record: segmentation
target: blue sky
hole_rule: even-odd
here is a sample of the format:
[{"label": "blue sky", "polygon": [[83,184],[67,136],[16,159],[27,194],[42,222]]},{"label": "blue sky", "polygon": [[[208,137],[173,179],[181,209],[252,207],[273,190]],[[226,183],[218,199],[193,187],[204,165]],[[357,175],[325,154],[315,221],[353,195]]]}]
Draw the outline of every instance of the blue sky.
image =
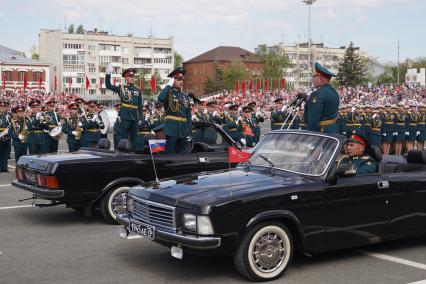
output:
[{"label": "blue sky", "polygon": [[[20,1],[0,0],[0,44],[5,46],[23,51],[29,51],[32,45],[38,45],[38,34],[40,29],[63,29],[65,16],[68,24],[83,25],[85,29],[102,28],[115,34],[125,34],[131,32],[136,36],[147,37],[151,28],[155,37],[175,36],[175,49],[188,60],[197,55],[220,45],[240,46],[251,51],[259,44],[276,44],[283,38],[285,44],[293,44],[299,40],[307,40],[307,29],[308,7],[299,0],[183,0],[179,1],[159,0],[128,0],[124,1],[100,0],[69,0],[65,1],[49,0],[28,0]],[[426,39],[424,30],[426,26],[426,1],[410,0],[319,0],[311,7],[312,39],[316,42],[323,41],[327,46],[338,47],[352,41],[364,51],[385,61],[396,61],[398,34],[400,39],[400,59],[426,56]]]}]

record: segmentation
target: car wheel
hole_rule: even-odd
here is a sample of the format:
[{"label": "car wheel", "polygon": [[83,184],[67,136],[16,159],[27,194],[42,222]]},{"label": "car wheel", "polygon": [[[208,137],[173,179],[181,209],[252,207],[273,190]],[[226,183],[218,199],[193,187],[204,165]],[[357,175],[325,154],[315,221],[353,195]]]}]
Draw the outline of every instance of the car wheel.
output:
[{"label": "car wheel", "polygon": [[283,224],[276,222],[264,222],[255,226],[246,233],[241,242],[234,255],[234,263],[238,271],[245,277],[253,281],[265,281],[272,280],[279,277],[285,270],[291,261],[293,250],[293,244],[291,234],[288,228]]},{"label": "car wheel", "polygon": [[126,201],[129,188],[128,186],[122,186],[110,190],[103,198],[101,202],[101,207],[100,205],[102,215],[107,222],[113,224],[120,224],[116,220],[117,214],[121,214],[126,212]]}]

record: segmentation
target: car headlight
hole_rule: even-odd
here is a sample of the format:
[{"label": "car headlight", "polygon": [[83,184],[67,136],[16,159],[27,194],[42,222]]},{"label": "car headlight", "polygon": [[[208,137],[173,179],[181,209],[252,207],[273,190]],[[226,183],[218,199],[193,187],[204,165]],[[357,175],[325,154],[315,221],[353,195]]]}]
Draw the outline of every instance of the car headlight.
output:
[{"label": "car headlight", "polygon": [[201,235],[210,235],[214,233],[212,225],[209,217],[207,216],[197,216],[193,214],[186,213],[184,214],[183,215],[183,224],[186,229],[196,232]]},{"label": "car headlight", "polygon": [[126,201],[126,205],[127,213],[129,214],[133,214],[134,210],[134,200],[131,196],[127,195]]},{"label": "car headlight", "polygon": [[196,231],[197,229],[197,219],[195,215],[187,213],[183,214],[183,224],[185,228],[189,230]]}]

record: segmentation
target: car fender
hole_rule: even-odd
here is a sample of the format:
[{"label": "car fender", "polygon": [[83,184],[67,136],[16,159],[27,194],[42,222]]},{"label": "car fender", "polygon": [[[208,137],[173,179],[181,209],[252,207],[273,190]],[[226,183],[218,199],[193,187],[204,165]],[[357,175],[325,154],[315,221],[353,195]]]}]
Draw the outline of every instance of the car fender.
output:
[{"label": "car fender", "polygon": [[108,191],[118,186],[128,185],[133,186],[146,183],[142,180],[137,178],[131,177],[123,177],[125,178],[120,178],[112,181],[105,186],[102,190],[101,193],[92,203],[96,203],[103,198],[104,195],[108,193]]},{"label": "car fender", "polygon": [[285,220],[291,224],[292,228],[288,228],[294,231],[295,229],[298,236],[296,236],[300,241],[299,245],[302,252],[306,253],[305,248],[305,243],[304,232],[303,227],[300,222],[296,215],[294,215],[291,211],[285,210],[269,210],[258,214],[249,220],[245,227],[246,230],[261,222],[274,219],[277,220]]}]

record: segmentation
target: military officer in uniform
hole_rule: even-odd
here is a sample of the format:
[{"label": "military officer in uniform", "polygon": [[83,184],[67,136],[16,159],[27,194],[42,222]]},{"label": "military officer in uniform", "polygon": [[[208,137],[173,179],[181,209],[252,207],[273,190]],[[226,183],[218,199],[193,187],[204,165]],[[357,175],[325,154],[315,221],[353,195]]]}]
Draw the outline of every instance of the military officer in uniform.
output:
[{"label": "military officer in uniform", "polygon": [[122,139],[121,132],[121,119],[119,115],[118,114],[120,111],[121,107],[121,103],[118,103],[114,105],[115,111],[116,109],[117,115],[116,120],[114,124],[113,129],[114,134],[113,135],[114,145],[114,149],[117,149],[118,144],[121,139]]},{"label": "military officer in uniform", "polygon": [[158,97],[158,99],[164,106],[165,111],[164,132],[166,136],[166,153],[173,154],[173,153],[184,154],[188,152],[187,145],[189,135],[190,137],[192,126],[192,121],[190,101],[189,97],[186,93],[182,92],[183,83],[185,71],[182,66],[171,72],[168,76],[171,78],[165,88],[161,92]]},{"label": "military officer in uniform", "polygon": [[146,141],[152,137],[151,131],[152,127],[152,125],[150,119],[149,108],[145,107],[144,110],[143,114],[143,118],[138,121],[138,132],[136,142],[134,148],[138,150],[143,150],[145,146],[145,141]]},{"label": "military officer in uniform", "polygon": [[[11,142],[8,129],[10,126],[10,122],[11,118],[7,112],[7,110],[9,105],[8,101],[0,100],[0,135],[2,135],[0,138],[0,172],[8,172],[8,164],[7,164],[9,156],[11,152]],[[4,133],[4,135],[1,134]]]},{"label": "military officer in uniform", "polygon": [[346,145],[346,153],[349,157],[350,164],[355,165],[357,171],[356,175],[363,175],[377,172],[377,165],[375,160],[370,156],[366,154],[366,150],[370,148],[368,141],[365,136],[361,133],[357,132],[351,136],[348,141]]},{"label": "military officer in uniform", "polygon": [[[55,100],[52,99],[45,104],[47,108],[47,110],[45,113],[48,125],[50,131],[56,127],[61,126],[62,126],[61,117],[56,113],[55,108]],[[58,149],[58,144],[59,140],[53,139],[48,132],[45,134],[46,140],[46,146],[48,150],[48,153],[57,153]]]},{"label": "military officer in uniform", "polygon": [[229,111],[228,115],[225,115],[224,124],[225,125],[224,129],[233,140],[237,142],[238,141],[245,145],[247,143],[246,142],[243,138],[243,132],[242,119],[238,114],[238,110],[239,106],[238,104],[234,104],[229,106]]},{"label": "military officer in uniform", "polygon": [[244,107],[243,108],[243,117],[242,121],[243,129],[243,138],[245,139],[247,147],[251,147],[255,146],[254,136],[255,137],[254,131],[255,127],[254,123],[252,119],[252,114],[253,110],[250,106],[246,106]]},{"label": "military officer in uniform", "polygon": [[111,90],[119,95],[122,104],[120,110],[119,115],[121,119],[121,137],[124,139],[130,139],[133,145],[136,143],[137,132],[138,122],[142,115],[144,102],[143,101],[144,99],[141,90],[134,85],[135,78],[134,77],[135,73],[135,69],[131,68],[127,69],[123,71],[122,76],[125,78],[126,84],[124,85],[115,86],[111,84],[111,74],[114,68],[109,64],[106,70],[106,85],[107,89]]},{"label": "military officer in uniform", "polygon": [[398,109],[395,110],[396,123],[395,126],[395,154],[397,155],[401,155],[402,153],[403,143],[405,142],[407,131],[407,114],[406,114],[404,106],[400,104]]},{"label": "military officer in uniform", "polygon": [[407,152],[408,152],[414,149],[414,145],[416,140],[418,127],[418,117],[419,119],[418,113],[416,109],[416,105],[414,104],[410,104],[410,109],[407,114],[406,138],[406,148]]},{"label": "military officer in uniform", "polygon": [[12,110],[16,115],[16,117],[12,118],[11,123],[11,128],[9,128],[9,136],[13,138],[12,145],[14,147],[15,157],[15,162],[17,163],[20,157],[27,154],[28,147],[27,144],[29,132],[28,126],[28,122],[24,115],[25,108],[22,106],[17,106]]},{"label": "military officer in uniform", "polygon": [[385,110],[381,116],[382,120],[382,151],[384,155],[389,155],[391,143],[393,142],[395,130],[395,116],[393,112],[392,111],[390,103],[385,105]]},{"label": "military officer in uniform", "polygon": [[[215,105],[216,105],[216,101],[209,101],[206,105],[206,114],[208,122],[213,123],[220,125],[222,124],[222,120],[220,116],[219,112],[214,109]],[[217,134],[216,130],[212,127],[206,127],[204,131],[204,134],[202,138],[202,142],[211,145],[217,144]]]},{"label": "military officer in uniform", "polygon": [[29,155],[43,154],[48,152],[48,142],[45,133],[49,132],[49,127],[48,123],[47,118],[44,113],[41,112],[41,102],[38,100],[34,100],[29,103],[32,113],[28,118],[28,128],[30,132],[28,139],[29,151]]},{"label": "military officer in uniform", "polygon": [[419,150],[423,150],[424,146],[424,143],[426,139],[426,104],[425,106],[424,104],[419,106],[419,110],[418,127],[418,133],[416,138],[417,142],[417,149]]},{"label": "military officer in uniform", "polygon": [[[102,112],[104,109],[104,104],[100,102],[99,101],[96,105],[97,115],[98,113],[99,118],[102,122],[102,120],[101,116],[99,116],[100,112]],[[100,133],[100,138],[104,138],[107,139],[108,133],[107,131],[105,134]],[[103,123],[105,123],[104,121]]]},{"label": "military officer in uniform", "polygon": [[253,110],[251,114],[251,119],[253,123],[254,128],[253,131],[254,135],[253,140],[253,145],[255,145],[259,142],[261,134],[260,122],[261,123],[265,122],[264,121],[264,114],[258,109],[255,113],[254,111],[257,104],[253,101],[248,104],[248,106],[252,108]]},{"label": "military officer in uniform", "polygon": [[274,111],[271,111],[271,130],[279,130],[283,126],[284,122],[286,119],[285,115],[283,111],[283,98],[278,98],[274,100],[275,105],[274,107]]},{"label": "military officer in uniform", "polygon": [[82,128],[82,123],[80,117],[78,113],[79,107],[77,103],[73,103],[68,106],[69,113],[70,111],[70,116],[66,118],[63,128],[63,133],[67,134],[67,141],[69,152],[74,152],[79,150],[81,146]]},{"label": "military officer in uniform", "polygon": [[102,125],[102,121],[99,118],[96,112],[96,101],[92,100],[87,102],[86,107],[87,105],[87,114],[83,115],[81,120],[83,132],[81,142],[82,147],[95,147],[100,139],[100,126]]},{"label": "military officer in uniform", "polygon": [[154,112],[152,116],[152,127],[155,128],[161,125],[163,125],[164,121],[163,105],[161,102],[157,101],[154,103],[155,107]]},{"label": "military officer in uniform", "polygon": [[312,79],[313,84],[316,89],[309,97],[305,106],[305,120],[307,124],[307,129],[313,131],[320,131],[326,133],[338,133],[339,130],[336,122],[340,99],[336,90],[331,86],[330,82],[331,78],[335,75],[317,62],[316,62],[314,72]]},{"label": "military officer in uniform", "polygon": [[378,146],[376,147],[380,148],[382,144],[383,122],[383,121],[378,111],[379,110],[374,110],[374,113],[369,120],[371,124],[370,138],[369,140],[371,145]]}]

